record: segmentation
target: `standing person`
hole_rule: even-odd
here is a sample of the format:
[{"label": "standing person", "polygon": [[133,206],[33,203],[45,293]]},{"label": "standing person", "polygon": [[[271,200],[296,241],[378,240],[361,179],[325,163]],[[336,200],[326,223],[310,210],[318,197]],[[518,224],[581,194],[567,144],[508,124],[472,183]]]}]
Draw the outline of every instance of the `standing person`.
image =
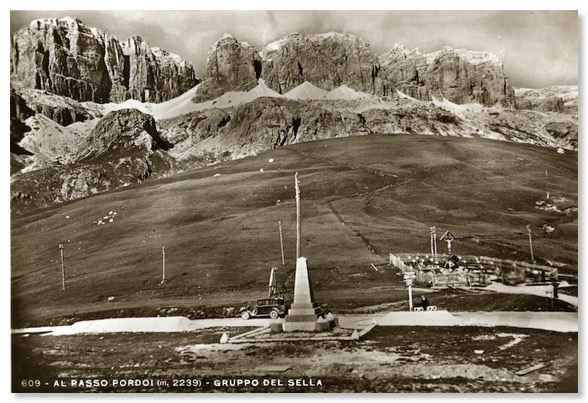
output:
[{"label": "standing person", "polygon": [[554,299],[558,299],[558,290],[559,286],[558,282],[554,279],[552,279],[553,293],[553,297]]}]

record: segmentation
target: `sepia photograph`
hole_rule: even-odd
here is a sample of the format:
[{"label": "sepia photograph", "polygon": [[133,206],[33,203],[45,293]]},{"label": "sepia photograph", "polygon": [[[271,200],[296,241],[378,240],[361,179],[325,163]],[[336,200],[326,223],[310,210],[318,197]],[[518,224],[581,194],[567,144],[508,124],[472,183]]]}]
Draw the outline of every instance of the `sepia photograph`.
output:
[{"label": "sepia photograph", "polygon": [[10,112],[9,241],[10,390],[13,394],[112,393],[338,393],[453,394],[486,393],[579,394],[579,386],[579,152],[579,50],[584,14],[578,10],[238,10],[98,10],[37,10],[11,5],[10,14]]}]

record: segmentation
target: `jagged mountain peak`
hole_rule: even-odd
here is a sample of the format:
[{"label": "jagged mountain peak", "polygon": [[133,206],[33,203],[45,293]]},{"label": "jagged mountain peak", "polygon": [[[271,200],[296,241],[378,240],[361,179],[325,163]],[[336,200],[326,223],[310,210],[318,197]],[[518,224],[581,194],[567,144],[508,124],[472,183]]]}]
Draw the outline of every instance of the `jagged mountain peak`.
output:
[{"label": "jagged mountain peak", "polygon": [[[130,98],[142,101],[159,102],[181,95],[200,81],[196,78],[192,64],[186,61],[179,61],[179,55],[170,56],[152,51],[149,45],[138,36],[133,36],[124,41],[120,41],[108,32],[86,25],[81,20],[69,17],[38,19],[11,35],[11,86],[21,89],[40,89],[59,95],[63,95],[79,101],[91,101],[100,103],[113,102],[122,102]],[[166,58],[173,59],[171,64]]]},{"label": "jagged mountain peak", "polygon": [[34,29],[37,28],[37,29],[42,25],[55,25],[53,26],[61,25],[65,25],[69,26],[74,27],[78,25],[85,25],[82,20],[68,16],[65,16],[60,18],[41,18],[33,20],[29,23],[29,27]]},{"label": "jagged mountain peak", "polygon": [[[383,55],[376,55],[367,41],[351,33],[333,31],[324,33],[312,34],[291,33],[267,44],[253,56],[242,42],[232,39],[231,46],[220,47],[218,42],[210,50],[203,89],[196,97],[197,102],[211,100],[229,91],[240,91],[252,89],[258,79],[264,79],[268,87],[281,94],[285,94],[304,82],[308,82],[325,91],[330,91],[344,85],[356,91],[378,96],[386,96],[398,90],[417,99],[430,101],[432,97],[445,98],[459,104],[473,102],[489,106],[497,104],[514,105],[514,95],[500,59],[492,53],[471,51],[446,47],[438,51],[422,55],[418,48],[409,51],[403,44],[395,43],[389,52]],[[223,61],[230,61],[230,67],[219,67]]]},{"label": "jagged mountain peak", "polygon": [[226,32],[222,34],[221,40],[237,40],[235,36],[232,33]]}]

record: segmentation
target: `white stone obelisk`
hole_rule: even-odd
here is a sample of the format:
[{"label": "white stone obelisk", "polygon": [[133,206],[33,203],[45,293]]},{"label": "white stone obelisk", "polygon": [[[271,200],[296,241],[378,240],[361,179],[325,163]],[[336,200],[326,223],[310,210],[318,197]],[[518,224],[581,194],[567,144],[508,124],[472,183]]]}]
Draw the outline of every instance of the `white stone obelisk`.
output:
[{"label": "white stone obelisk", "polygon": [[300,204],[300,196],[298,180],[298,172],[295,176],[296,201],[297,221],[297,255],[294,294],[294,300],[286,316],[283,325],[284,332],[301,331],[315,331],[317,326],[317,318],[322,312],[320,306],[315,302],[311,283],[308,271],[307,259],[301,256],[301,227]]}]

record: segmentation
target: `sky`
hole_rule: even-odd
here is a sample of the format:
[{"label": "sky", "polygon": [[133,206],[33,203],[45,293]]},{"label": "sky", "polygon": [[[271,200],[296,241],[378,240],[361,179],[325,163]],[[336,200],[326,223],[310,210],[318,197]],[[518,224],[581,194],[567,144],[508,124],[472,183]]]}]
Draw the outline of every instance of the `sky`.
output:
[{"label": "sky", "polygon": [[134,34],[140,36],[153,47],[159,47],[179,55],[193,63],[198,77],[202,77],[209,48],[227,32],[261,50],[263,46],[294,31],[307,34],[335,31],[353,33],[369,42],[374,52],[380,54],[389,51],[395,43],[402,43],[409,49],[419,48],[422,53],[430,53],[448,46],[458,49],[492,52],[500,58],[513,87],[539,88],[552,85],[578,84],[578,11],[538,10],[501,11],[497,10],[443,10],[439,11],[421,10],[322,10],[240,10],[196,10],[176,11],[166,10],[132,11],[110,10],[23,10],[10,12],[10,27],[11,33],[37,18],[70,16],[78,18],[88,25],[108,31],[123,41]]}]

